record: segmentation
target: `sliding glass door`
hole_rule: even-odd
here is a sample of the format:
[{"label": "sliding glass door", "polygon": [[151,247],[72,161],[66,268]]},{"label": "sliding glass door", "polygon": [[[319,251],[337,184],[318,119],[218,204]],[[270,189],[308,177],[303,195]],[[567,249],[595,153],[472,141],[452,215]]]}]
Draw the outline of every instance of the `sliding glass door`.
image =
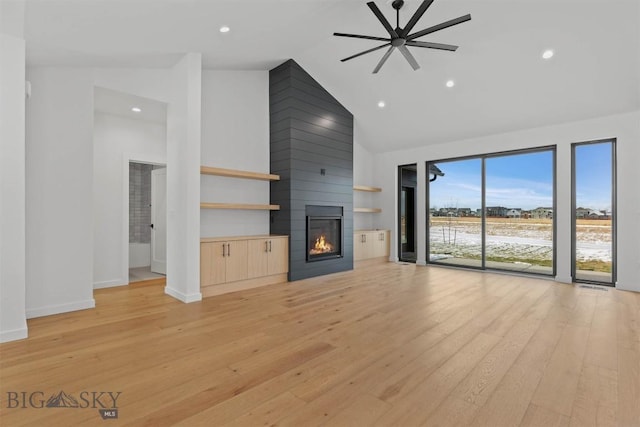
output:
[{"label": "sliding glass door", "polygon": [[574,281],[610,285],[615,284],[615,140],[606,140],[593,142],[573,144],[572,149],[573,179],[572,211],[573,253],[572,274]]},{"label": "sliding glass door", "polygon": [[554,237],[553,217],[554,209],[554,151],[544,151],[492,156],[485,158],[486,178],[486,224],[485,233],[486,251],[485,256],[487,268],[551,275],[553,271]]},{"label": "sliding glass door", "polygon": [[550,146],[540,149],[501,153],[427,163],[428,172],[439,171],[440,175],[430,172],[428,186],[428,203],[429,219],[427,243],[430,263],[487,269],[524,272],[534,274],[555,275],[555,223],[554,219],[555,201],[555,149]]},{"label": "sliding glass door", "polygon": [[479,268],[483,268],[482,257],[482,170],[482,160],[477,158],[447,161],[428,165],[429,175],[429,199],[428,232],[429,261],[435,263]]}]

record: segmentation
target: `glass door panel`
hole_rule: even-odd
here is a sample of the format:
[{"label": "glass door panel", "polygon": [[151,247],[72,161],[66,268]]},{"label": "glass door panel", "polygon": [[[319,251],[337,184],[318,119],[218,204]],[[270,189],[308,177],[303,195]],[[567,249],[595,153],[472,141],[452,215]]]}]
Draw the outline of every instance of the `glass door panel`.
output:
[{"label": "glass door panel", "polygon": [[428,233],[429,237],[428,243],[429,261],[435,263],[468,267],[482,268],[482,220],[481,216],[482,208],[482,159],[477,158],[433,163],[427,163],[429,179],[428,187],[429,197]]},{"label": "glass door panel", "polygon": [[550,275],[554,274],[554,228],[553,224],[554,204],[554,151],[547,150],[538,152],[529,152],[486,157],[485,162],[486,204],[485,235],[485,268]]},{"label": "glass door panel", "polygon": [[573,144],[573,245],[574,249],[573,278],[577,281],[600,283],[610,285],[614,283],[615,233],[614,235],[615,217],[614,144],[612,140],[594,143]]}]

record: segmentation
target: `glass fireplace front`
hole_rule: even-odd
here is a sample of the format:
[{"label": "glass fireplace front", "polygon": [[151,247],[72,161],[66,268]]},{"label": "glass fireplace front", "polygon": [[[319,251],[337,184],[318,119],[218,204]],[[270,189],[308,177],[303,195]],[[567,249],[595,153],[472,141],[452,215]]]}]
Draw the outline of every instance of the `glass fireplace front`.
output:
[{"label": "glass fireplace front", "polygon": [[343,244],[342,227],[343,216],[307,216],[307,238],[308,244],[307,257],[307,261],[317,261],[332,258],[338,258],[343,256],[342,248]]}]

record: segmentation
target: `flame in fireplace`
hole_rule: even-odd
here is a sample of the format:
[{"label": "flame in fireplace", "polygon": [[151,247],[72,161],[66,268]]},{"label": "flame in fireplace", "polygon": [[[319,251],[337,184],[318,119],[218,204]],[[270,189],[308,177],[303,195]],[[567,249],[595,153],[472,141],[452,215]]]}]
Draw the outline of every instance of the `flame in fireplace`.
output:
[{"label": "flame in fireplace", "polygon": [[331,243],[327,242],[324,235],[321,235],[316,239],[314,247],[310,250],[310,254],[312,255],[316,255],[331,252],[333,251],[333,246]]}]

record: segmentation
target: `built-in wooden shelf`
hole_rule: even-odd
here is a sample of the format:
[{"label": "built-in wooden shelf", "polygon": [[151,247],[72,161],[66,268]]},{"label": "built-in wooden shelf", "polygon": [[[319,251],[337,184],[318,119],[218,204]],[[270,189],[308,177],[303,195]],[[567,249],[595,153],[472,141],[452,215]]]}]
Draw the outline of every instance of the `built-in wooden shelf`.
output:
[{"label": "built-in wooden shelf", "polygon": [[200,205],[202,209],[222,209],[245,210],[280,210],[280,205],[258,204],[251,204],[229,203],[208,203],[204,202]]},{"label": "built-in wooden shelf", "polygon": [[362,213],[381,213],[383,209],[379,208],[361,208],[357,207],[352,211]]},{"label": "built-in wooden shelf", "polygon": [[377,187],[366,186],[360,185],[354,185],[353,188],[353,190],[357,191],[372,192],[381,192],[382,190],[381,188]]},{"label": "built-in wooden shelf", "polygon": [[275,181],[280,180],[280,176],[273,174],[268,174],[256,172],[231,169],[218,168],[216,167],[201,166],[200,174],[212,175],[236,178],[240,178],[258,180],[271,181]]}]

